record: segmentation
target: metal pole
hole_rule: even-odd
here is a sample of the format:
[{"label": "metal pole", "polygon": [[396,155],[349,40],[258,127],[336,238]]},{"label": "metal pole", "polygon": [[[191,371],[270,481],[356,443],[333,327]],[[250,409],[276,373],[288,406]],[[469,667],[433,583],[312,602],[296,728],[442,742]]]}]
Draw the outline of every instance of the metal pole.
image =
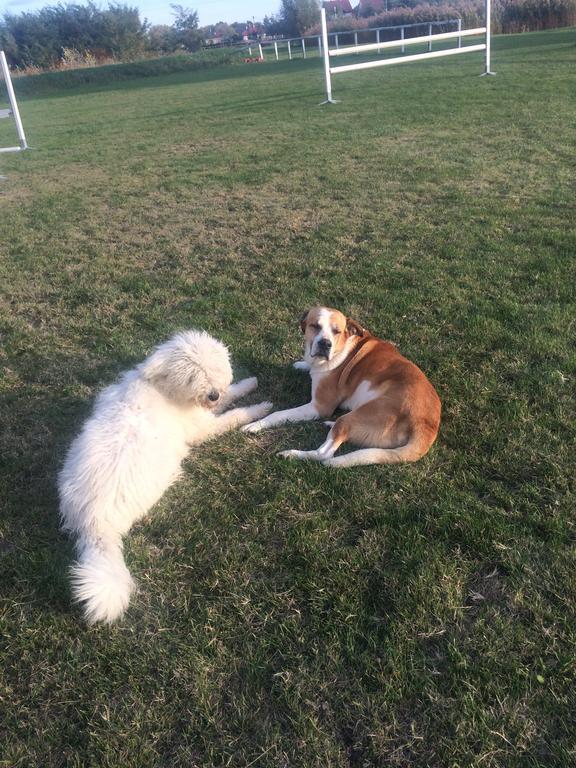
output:
[{"label": "metal pole", "polygon": [[275,41],[274,40],[275,57],[278,62],[279,59],[277,42]]},{"label": "metal pole", "polygon": [[495,75],[496,73],[492,72],[490,68],[491,64],[491,0],[485,0],[485,25],[486,29],[485,38],[485,70],[482,76],[489,75]]},{"label": "metal pole", "polygon": [[290,40],[287,41],[288,47],[288,52],[289,60],[292,60],[291,45]]},{"label": "metal pole", "polygon": [[24,131],[17,103],[12,84],[8,66],[4,51],[0,51],[0,67],[2,71],[6,85],[9,100],[11,107],[12,114],[14,118],[19,139],[20,147],[15,149],[23,150],[28,148]]},{"label": "metal pole", "polygon": [[[428,45],[428,50],[429,52],[432,51],[432,41],[430,38]],[[428,27],[429,35],[431,38],[432,34],[432,24],[429,24]]]},{"label": "metal pole", "polygon": [[[461,32],[462,28],[462,20],[460,17],[458,20],[458,32]],[[462,40],[461,35],[458,39],[458,46],[459,48],[462,47]]]},{"label": "metal pole", "polygon": [[328,35],[325,9],[321,7],[321,20],[322,42],[324,66],[326,93],[326,100],[321,104],[331,104],[336,103],[332,97],[331,80],[329,56]]},{"label": "metal pole", "polygon": [[[378,29],[376,30],[377,34],[377,43],[380,44],[380,29]],[[380,53],[380,48],[379,49],[378,47],[377,52]]]},{"label": "metal pole", "polygon": [[261,60],[264,60],[264,56],[263,54],[262,47],[261,43],[258,44],[259,50],[259,56]]},{"label": "metal pole", "polygon": [[[401,40],[404,40],[405,38],[405,28],[403,27],[401,27]],[[401,47],[401,53],[405,53],[405,47],[403,44]]]},{"label": "metal pole", "polygon": [[305,40],[303,37],[301,40],[303,56],[304,60],[306,57],[306,51],[305,44]]}]

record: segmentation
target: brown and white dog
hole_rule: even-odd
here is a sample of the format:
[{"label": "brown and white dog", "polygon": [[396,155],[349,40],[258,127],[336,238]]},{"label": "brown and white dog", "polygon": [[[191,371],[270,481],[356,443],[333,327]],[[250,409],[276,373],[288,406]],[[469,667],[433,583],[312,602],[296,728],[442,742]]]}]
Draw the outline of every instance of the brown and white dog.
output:
[{"label": "brown and white dog", "polygon": [[[305,336],[304,360],[293,363],[296,369],[309,371],[312,382],[312,402],[295,408],[275,412],[242,428],[246,432],[255,432],[288,422],[297,422],[329,417],[339,407],[350,411],[333,422],[324,422],[331,428],[326,440],[316,451],[291,450],[280,453],[283,457],[316,460],[328,466],[341,467],[381,463],[413,462],[423,456],[435,441],[440,424],[441,402],[433,386],[419,368],[401,355],[394,344],[377,338],[338,310],[325,307],[314,307],[304,314],[301,320],[301,328]],[[335,458],[335,452],[347,440],[364,448]]]}]

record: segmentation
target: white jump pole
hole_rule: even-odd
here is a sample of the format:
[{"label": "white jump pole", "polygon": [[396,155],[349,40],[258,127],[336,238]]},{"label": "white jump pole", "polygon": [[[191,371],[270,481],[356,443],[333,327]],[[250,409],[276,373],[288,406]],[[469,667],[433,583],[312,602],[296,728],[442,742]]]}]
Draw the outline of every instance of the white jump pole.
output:
[{"label": "white jump pole", "polygon": [[24,150],[28,148],[24,131],[18,107],[11,80],[9,69],[4,51],[0,51],[0,66],[6,85],[12,114],[14,118],[19,139],[20,146],[16,147],[0,148],[0,152],[8,152]]},{"label": "white jump pole", "polygon": [[261,43],[258,44],[259,52],[259,58],[264,61],[264,57]]},{"label": "white jump pole", "polygon": [[485,0],[485,25],[486,29],[485,38],[485,71],[481,76],[494,75],[497,73],[492,72],[490,68],[491,63],[490,59],[491,55],[491,0]]},{"label": "white jump pole", "polygon": [[291,43],[289,39],[287,42],[288,52],[289,61],[290,60],[292,60]]},{"label": "white jump pole", "polygon": [[321,20],[322,42],[323,55],[325,79],[326,93],[326,100],[321,104],[332,104],[337,103],[332,97],[330,67],[329,56],[328,35],[326,17],[326,12],[324,6],[321,9]]},{"label": "white jump pole", "polygon": [[275,57],[277,62],[279,60],[278,47],[276,40],[275,42],[274,40]]}]

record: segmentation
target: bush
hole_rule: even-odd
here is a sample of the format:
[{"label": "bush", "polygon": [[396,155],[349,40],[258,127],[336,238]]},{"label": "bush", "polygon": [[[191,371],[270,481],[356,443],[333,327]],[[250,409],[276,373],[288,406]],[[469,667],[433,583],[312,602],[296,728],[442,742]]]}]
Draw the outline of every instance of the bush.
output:
[{"label": "bush", "polygon": [[[484,25],[484,0],[467,0],[436,3],[420,3],[416,0],[404,0],[404,5],[366,18],[342,17],[329,22],[328,27],[330,32],[361,31],[370,28],[404,25],[461,18],[464,29]],[[509,33],[541,30],[576,25],[576,0],[495,0],[492,15],[492,33]],[[307,34],[314,35],[320,34],[320,25],[317,24],[307,30]]]}]

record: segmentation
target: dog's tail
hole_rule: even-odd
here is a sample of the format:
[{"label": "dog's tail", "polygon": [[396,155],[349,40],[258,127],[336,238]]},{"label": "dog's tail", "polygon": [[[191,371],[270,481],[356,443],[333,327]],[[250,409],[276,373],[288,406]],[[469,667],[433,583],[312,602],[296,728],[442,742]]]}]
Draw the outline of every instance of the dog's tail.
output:
[{"label": "dog's tail", "polygon": [[428,450],[435,439],[435,434],[431,435],[428,431],[424,430],[415,435],[404,445],[392,448],[368,448],[356,450],[346,454],[327,459],[322,462],[325,466],[340,468],[376,464],[393,464],[418,461]]},{"label": "dog's tail", "polygon": [[117,536],[105,537],[89,537],[82,533],[78,541],[78,560],[70,569],[73,597],[74,601],[82,604],[86,621],[91,624],[97,622],[111,623],[121,616],[128,606],[135,584],[124,562],[121,537]]}]

